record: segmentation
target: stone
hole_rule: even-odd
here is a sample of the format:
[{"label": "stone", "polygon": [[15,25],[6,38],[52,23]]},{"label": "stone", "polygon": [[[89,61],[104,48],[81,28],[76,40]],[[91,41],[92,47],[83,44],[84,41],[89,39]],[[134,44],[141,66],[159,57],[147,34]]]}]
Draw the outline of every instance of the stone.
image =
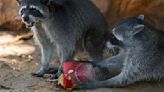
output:
[{"label": "stone", "polygon": [[105,16],[108,22],[109,28],[110,29],[112,29],[114,26],[116,24],[123,19],[132,16],[136,16],[140,14],[144,14],[145,16],[146,21],[152,25],[154,25],[157,29],[164,30],[164,12],[162,12],[164,8],[164,1],[162,0],[92,0],[101,10]]},{"label": "stone", "polygon": [[18,29],[22,28],[22,24],[20,18],[20,16],[18,14],[18,5],[16,1],[17,0],[0,0],[0,27],[3,28],[7,28],[13,30],[20,30]]}]

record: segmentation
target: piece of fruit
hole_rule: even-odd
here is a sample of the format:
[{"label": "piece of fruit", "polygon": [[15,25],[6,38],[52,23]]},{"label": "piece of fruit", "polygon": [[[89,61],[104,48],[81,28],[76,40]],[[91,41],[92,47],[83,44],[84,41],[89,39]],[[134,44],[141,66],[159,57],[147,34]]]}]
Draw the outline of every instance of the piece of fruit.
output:
[{"label": "piece of fruit", "polygon": [[59,78],[58,84],[62,86],[66,89],[69,88],[73,89],[74,87],[78,86],[79,83],[93,81],[94,79],[95,73],[92,65],[89,63],[73,62],[65,62],[65,64],[64,62],[62,66],[63,68],[63,73]]}]

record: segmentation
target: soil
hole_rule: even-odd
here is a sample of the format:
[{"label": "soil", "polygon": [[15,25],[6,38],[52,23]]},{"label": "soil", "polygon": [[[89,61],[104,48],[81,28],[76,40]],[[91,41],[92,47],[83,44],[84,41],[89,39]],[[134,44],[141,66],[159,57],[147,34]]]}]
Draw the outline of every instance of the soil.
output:
[{"label": "soil", "polygon": [[[58,88],[56,88],[55,84],[54,84],[47,82],[47,78],[39,78],[31,76],[31,72],[32,73],[36,72],[39,68],[40,66],[40,60],[41,54],[40,56],[40,51],[37,45],[35,45],[32,39],[25,39],[31,36],[29,32],[19,31],[18,32],[12,31],[0,30],[0,92],[65,92],[65,90]],[[107,88],[92,90],[81,90],[81,92],[164,92],[164,81],[159,81],[157,82],[140,82],[125,88]],[[56,61],[57,62],[52,62],[52,65],[59,63]],[[78,92],[77,90],[73,92]]]}]

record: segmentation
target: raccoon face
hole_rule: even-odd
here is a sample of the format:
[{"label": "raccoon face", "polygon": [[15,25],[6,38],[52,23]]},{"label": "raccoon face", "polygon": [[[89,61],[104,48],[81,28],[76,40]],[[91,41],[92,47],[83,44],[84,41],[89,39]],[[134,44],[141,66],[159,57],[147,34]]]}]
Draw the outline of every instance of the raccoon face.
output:
[{"label": "raccoon face", "polygon": [[38,23],[39,22],[43,21],[44,20],[49,17],[49,10],[47,6],[46,7],[46,2],[43,2],[46,0],[17,0],[17,3],[18,1],[20,7],[19,10],[19,15],[20,15],[22,19],[22,23],[23,22],[25,23],[27,27],[31,27]]},{"label": "raccoon face", "polygon": [[144,16],[142,15],[137,16],[139,17],[133,17],[126,19],[120,23],[113,29],[113,33],[116,38],[121,41],[127,41],[133,39],[136,35],[137,34],[143,31],[144,30],[144,26],[143,22],[144,20]]}]

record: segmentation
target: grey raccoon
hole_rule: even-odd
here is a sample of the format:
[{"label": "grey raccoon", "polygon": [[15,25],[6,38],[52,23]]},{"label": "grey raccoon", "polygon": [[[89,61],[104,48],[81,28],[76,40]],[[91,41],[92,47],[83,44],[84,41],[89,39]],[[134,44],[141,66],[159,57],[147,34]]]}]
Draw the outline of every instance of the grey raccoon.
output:
[{"label": "grey raccoon", "polygon": [[89,89],[103,87],[124,87],[134,83],[138,81],[147,80],[158,80],[164,77],[164,32],[158,30],[153,27],[144,21],[144,17],[145,16],[141,15],[137,17],[133,17],[126,19],[120,23],[113,29],[113,33],[116,38],[120,41],[121,41],[125,50],[125,51],[119,54],[118,55],[108,59],[101,62],[96,63],[96,67],[102,68],[108,70],[110,76],[110,72],[115,72],[116,75],[114,77],[110,78],[109,77],[101,81],[96,81],[88,83],[82,84],[81,84],[80,88]]},{"label": "grey raccoon", "polygon": [[31,28],[34,34],[34,37],[36,41],[39,45],[41,49],[42,57],[42,65],[40,69],[36,74],[38,75],[36,76],[43,76],[48,67],[49,62],[52,61],[53,56],[58,56],[61,63],[71,60],[73,54],[76,50],[77,44],[81,42],[81,47],[83,47],[90,55],[94,61],[98,61],[102,59],[103,52],[103,48],[105,47],[106,40],[108,32],[107,31],[107,25],[105,21],[103,16],[94,4],[89,0],[17,0],[20,6],[19,12],[20,16],[21,14],[22,20],[26,25],[27,26]]}]

